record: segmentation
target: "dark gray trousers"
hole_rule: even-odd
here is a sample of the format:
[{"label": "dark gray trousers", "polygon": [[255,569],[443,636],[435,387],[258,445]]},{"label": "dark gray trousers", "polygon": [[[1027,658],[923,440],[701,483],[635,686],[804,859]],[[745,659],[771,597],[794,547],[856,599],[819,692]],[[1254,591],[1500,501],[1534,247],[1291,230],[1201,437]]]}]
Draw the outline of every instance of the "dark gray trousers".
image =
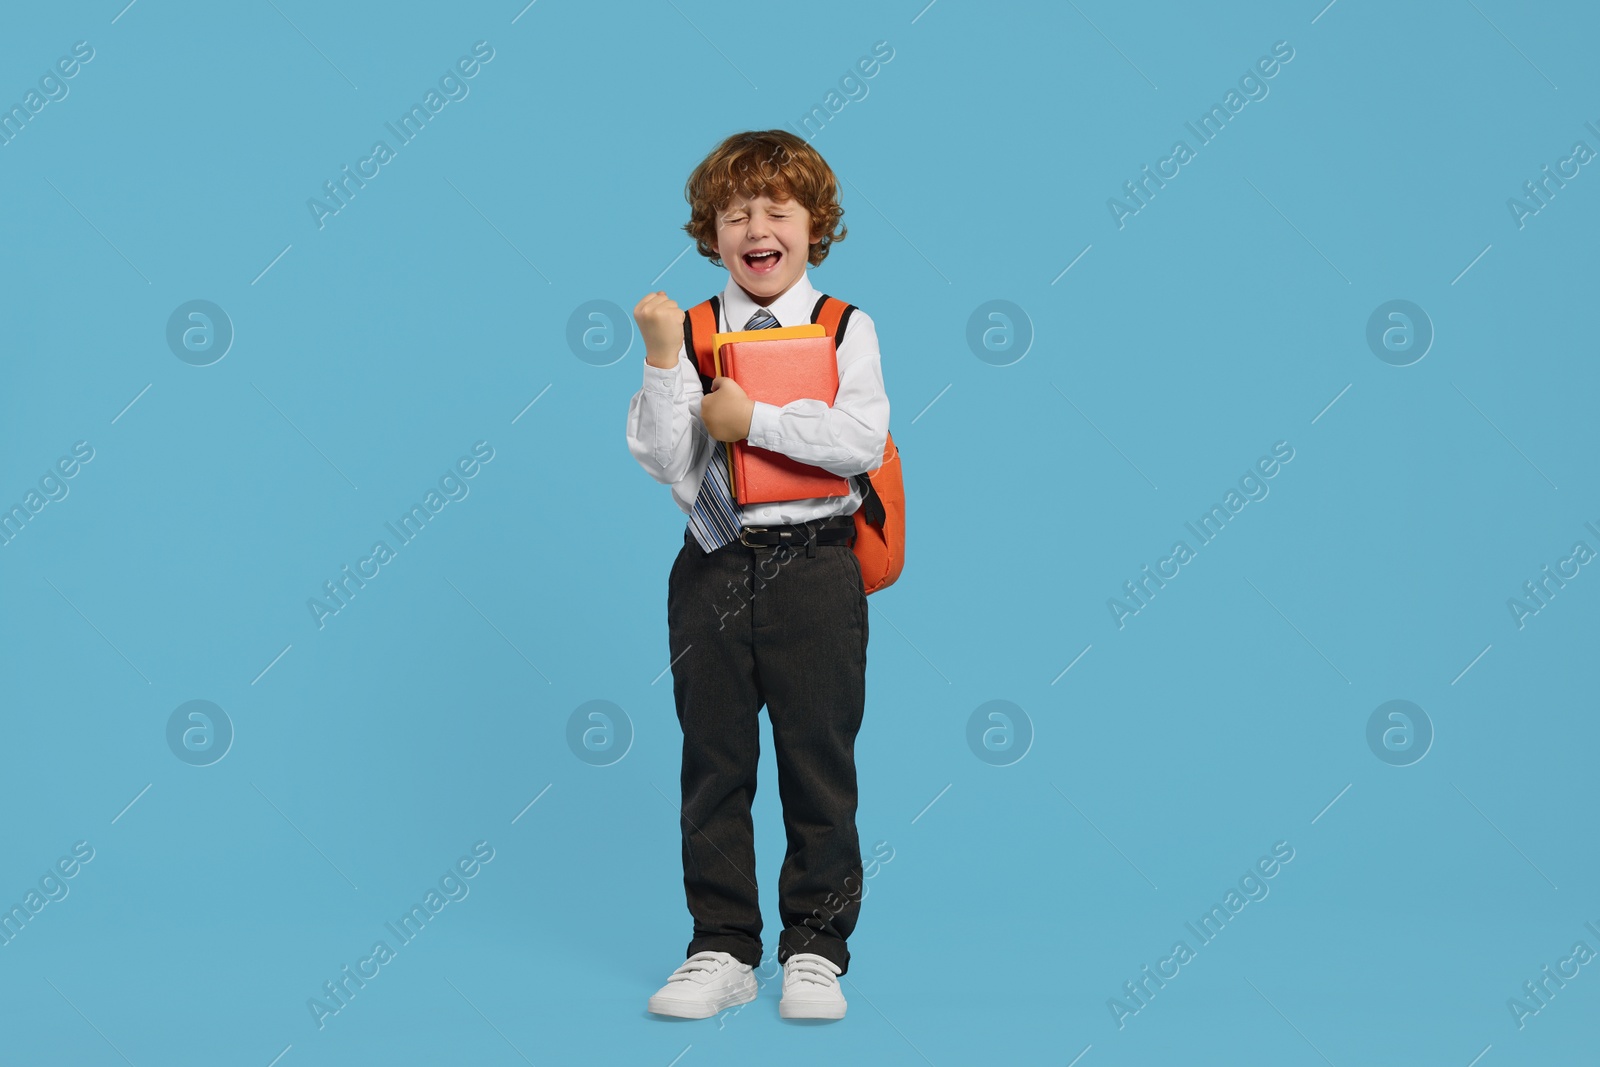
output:
[{"label": "dark gray trousers", "polygon": [[815,952],[847,970],[847,939],[857,922],[863,890],[862,863],[856,826],[857,792],[854,745],[864,712],[868,612],[859,563],[849,545],[785,545],[750,547],[735,541],[706,555],[689,532],[668,576],[668,621],[675,704],[683,735],[680,823],[686,899],[695,929],[687,951],[722,950],[755,967],[762,963],[762,920],[758,900],[751,805],[756,789],[760,739],[758,713],[765,704],[771,724],[787,846],[779,878],[779,964],[796,952]]}]

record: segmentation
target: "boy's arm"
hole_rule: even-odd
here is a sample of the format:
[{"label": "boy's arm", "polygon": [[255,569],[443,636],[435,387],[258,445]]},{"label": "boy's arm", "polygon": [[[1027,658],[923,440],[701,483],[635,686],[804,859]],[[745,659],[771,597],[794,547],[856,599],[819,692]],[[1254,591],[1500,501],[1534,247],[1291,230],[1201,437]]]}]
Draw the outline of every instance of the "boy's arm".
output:
[{"label": "boy's arm", "polygon": [[686,387],[683,376],[689,364],[680,343],[679,358],[674,366],[664,369],[648,362],[644,362],[643,385],[630,401],[627,424],[628,450],[655,481],[669,485],[681,480],[694,467],[709,436],[700,430],[699,402],[704,396],[697,376],[691,389]]},{"label": "boy's arm", "polygon": [[839,386],[833,406],[816,399],[800,399],[781,406],[754,400],[746,442],[822,468],[843,478],[877,469],[881,464],[889,426],[889,403],[882,379],[880,356],[875,327],[870,317],[857,308],[852,314],[838,348]]}]

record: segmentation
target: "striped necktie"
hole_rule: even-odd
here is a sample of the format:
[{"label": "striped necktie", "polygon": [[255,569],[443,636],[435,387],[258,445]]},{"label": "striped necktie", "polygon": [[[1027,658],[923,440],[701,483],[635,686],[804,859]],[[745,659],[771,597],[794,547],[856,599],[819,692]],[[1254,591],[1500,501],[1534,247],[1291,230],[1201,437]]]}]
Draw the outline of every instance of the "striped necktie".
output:
[{"label": "striped necktie", "polygon": [[[709,553],[738,537],[741,523],[732,493],[724,442],[713,440],[711,457],[700,486],[689,521],[689,527],[703,550]],[[745,326],[746,331],[778,327],[779,323],[767,308],[757,307]]]}]

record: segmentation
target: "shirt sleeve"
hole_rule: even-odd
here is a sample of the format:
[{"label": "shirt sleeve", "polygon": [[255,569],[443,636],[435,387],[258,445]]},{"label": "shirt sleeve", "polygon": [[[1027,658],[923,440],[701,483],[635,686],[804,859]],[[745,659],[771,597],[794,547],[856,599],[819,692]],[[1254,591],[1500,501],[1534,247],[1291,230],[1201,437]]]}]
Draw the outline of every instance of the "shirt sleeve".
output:
[{"label": "shirt sleeve", "polygon": [[881,465],[888,433],[889,403],[882,377],[879,347],[873,320],[857,307],[848,321],[843,340],[838,344],[839,388],[831,406],[818,399],[802,399],[780,406],[755,400],[747,442],[822,468],[842,477],[873,471]]},{"label": "shirt sleeve", "polygon": [[642,388],[631,397],[627,421],[627,440],[629,451],[649,475],[658,482],[670,485],[684,478],[694,466],[706,434],[697,430],[700,423],[699,405],[704,395],[697,376],[692,390],[685,387],[684,379],[690,365],[681,344],[676,366],[666,369],[644,362]]}]

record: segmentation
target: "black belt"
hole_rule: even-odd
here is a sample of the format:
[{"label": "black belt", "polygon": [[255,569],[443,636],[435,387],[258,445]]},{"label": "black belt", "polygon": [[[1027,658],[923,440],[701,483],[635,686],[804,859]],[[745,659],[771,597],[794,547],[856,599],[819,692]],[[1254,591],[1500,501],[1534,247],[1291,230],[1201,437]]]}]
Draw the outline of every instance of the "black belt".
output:
[{"label": "black belt", "polygon": [[853,515],[836,515],[820,522],[755,526],[744,526],[740,527],[739,542],[749,547],[784,544],[802,544],[833,545],[854,543],[855,525]]}]

